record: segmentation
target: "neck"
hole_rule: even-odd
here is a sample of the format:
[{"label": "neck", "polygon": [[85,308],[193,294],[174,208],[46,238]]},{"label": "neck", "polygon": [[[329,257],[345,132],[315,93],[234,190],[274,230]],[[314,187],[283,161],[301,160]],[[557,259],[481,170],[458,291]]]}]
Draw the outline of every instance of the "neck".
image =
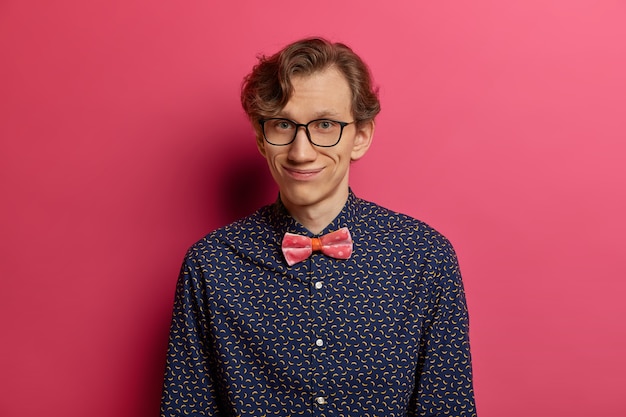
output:
[{"label": "neck", "polygon": [[286,201],[282,200],[286,208],[292,217],[313,234],[319,234],[337,217],[347,202],[348,196],[348,188],[344,193],[339,194],[330,201],[325,201],[315,204],[304,206],[293,205]]}]

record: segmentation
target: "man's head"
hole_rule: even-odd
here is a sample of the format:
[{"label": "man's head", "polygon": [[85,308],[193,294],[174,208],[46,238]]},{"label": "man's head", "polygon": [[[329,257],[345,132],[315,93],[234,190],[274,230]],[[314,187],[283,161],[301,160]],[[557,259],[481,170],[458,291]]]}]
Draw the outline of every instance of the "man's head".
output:
[{"label": "man's head", "polygon": [[332,67],[338,70],[345,78],[350,88],[352,96],[352,117],[359,124],[373,121],[380,110],[380,106],[376,91],[373,86],[369,70],[364,61],[346,45],[339,43],[332,43],[322,38],[307,38],[288,45],[277,53],[269,57],[262,56],[258,63],[244,81],[241,97],[242,106],[256,129],[258,139],[262,138],[258,121],[263,118],[273,117],[286,105],[293,92],[292,77],[297,76],[306,76]]},{"label": "man's head", "polygon": [[307,39],[293,43],[269,58],[262,57],[259,63],[245,79],[242,90],[242,104],[256,130],[258,149],[266,159],[271,173],[279,187],[281,200],[293,216],[312,231],[325,227],[342,208],[348,196],[349,185],[348,181],[350,164],[364,155],[370,146],[374,129],[374,118],[380,109],[376,93],[373,89],[368,69],[361,59],[346,46],[319,39]]}]

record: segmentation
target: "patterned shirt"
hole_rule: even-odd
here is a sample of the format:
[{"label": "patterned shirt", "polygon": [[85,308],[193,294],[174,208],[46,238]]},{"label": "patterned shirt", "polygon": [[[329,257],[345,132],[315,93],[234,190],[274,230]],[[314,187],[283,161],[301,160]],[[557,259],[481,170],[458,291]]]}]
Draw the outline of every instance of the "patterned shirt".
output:
[{"label": "patterned shirt", "polygon": [[280,249],[284,232],[315,236],[292,218],[279,200],[249,216],[215,231],[190,248],[182,267],[176,291],[161,409],[161,416],[455,416],[475,416],[465,298],[455,253],[447,240],[425,223],[358,198],[351,192],[342,212],[320,235],[348,226],[354,241],[354,253],[348,260],[337,260],[316,252],[308,259],[289,268]]}]

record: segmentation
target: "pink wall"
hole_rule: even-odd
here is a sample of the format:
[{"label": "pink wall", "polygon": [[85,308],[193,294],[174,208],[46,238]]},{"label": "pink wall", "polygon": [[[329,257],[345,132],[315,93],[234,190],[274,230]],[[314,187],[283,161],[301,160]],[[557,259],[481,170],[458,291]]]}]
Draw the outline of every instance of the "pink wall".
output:
[{"label": "pink wall", "polygon": [[186,248],[205,233],[276,198],[238,102],[239,84],[260,51],[270,53],[297,37],[318,34],[349,43],[369,61],[381,90],[383,110],[378,121],[375,146],[353,169],[353,187],[357,194],[431,223],[450,238],[458,250],[470,306],[477,401],[481,417],[602,417],[626,415],[625,385],[626,359],[624,237],[626,233],[626,3],[620,0],[432,1],[369,2],[320,0],[307,4],[290,1],[160,2],[137,0],[26,2],[6,0],[0,3],[0,276],[0,416],[143,417],[157,414],[171,307],[177,271]]}]

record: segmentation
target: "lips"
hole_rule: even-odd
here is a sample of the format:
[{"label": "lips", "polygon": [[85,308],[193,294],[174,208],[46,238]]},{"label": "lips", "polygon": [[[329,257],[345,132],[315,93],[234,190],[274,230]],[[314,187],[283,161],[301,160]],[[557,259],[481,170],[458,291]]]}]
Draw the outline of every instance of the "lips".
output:
[{"label": "lips", "polygon": [[290,177],[297,180],[310,180],[316,177],[323,169],[300,169],[288,168],[284,167],[284,170],[287,174]]}]

